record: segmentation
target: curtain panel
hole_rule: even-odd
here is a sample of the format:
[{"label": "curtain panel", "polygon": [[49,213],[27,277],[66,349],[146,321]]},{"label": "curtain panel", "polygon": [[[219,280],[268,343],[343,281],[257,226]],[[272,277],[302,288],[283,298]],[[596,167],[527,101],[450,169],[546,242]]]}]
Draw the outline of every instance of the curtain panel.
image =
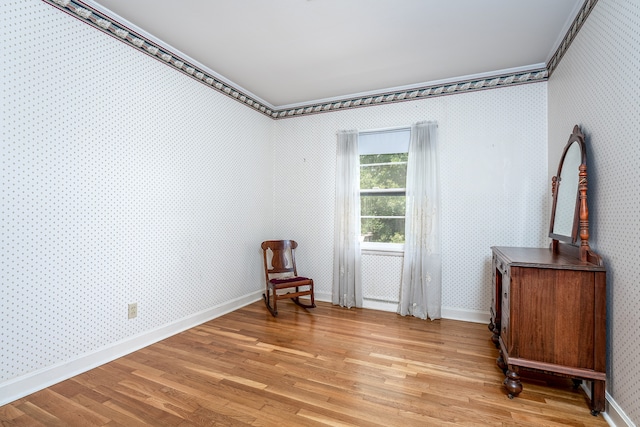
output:
[{"label": "curtain panel", "polygon": [[337,138],[336,195],[335,216],[333,281],[332,300],[333,304],[349,308],[354,307],[362,307],[363,303],[361,280],[360,227],[360,171],[358,145],[358,130],[338,131]]},{"label": "curtain panel", "polygon": [[402,315],[410,315],[423,319],[437,319],[441,317],[441,251],[440,232],[441,214],[437,148],[437,124],[433,122],[420,122],[412,125],[407,168],[405,233],[404,258],[398,313]]}]

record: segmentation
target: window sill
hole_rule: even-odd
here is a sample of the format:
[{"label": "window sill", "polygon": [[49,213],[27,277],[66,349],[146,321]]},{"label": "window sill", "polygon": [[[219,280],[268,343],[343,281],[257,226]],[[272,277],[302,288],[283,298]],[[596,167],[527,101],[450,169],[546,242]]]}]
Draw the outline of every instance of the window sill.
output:
[{"label": "window sill", "polygon": [[396,256],[400,257],[404,256],[404,244],[382,243],[374,243],[368,242],[366,243],[361,243],[361,254],[364,255],[387,256]]}]

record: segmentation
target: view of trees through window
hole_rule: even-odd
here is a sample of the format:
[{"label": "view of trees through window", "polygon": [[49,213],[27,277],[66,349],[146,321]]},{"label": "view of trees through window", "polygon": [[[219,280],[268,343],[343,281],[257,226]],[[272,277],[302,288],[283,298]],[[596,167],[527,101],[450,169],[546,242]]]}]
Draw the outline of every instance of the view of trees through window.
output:
[{"label": "view of trees through window", "polygon": [[361,220],[361,233],[366,242],[404,243],[405,221],[405,197],[406,173],[408,153],[395,153],[391,154],[369,154],[360,156],[360,180]]}]

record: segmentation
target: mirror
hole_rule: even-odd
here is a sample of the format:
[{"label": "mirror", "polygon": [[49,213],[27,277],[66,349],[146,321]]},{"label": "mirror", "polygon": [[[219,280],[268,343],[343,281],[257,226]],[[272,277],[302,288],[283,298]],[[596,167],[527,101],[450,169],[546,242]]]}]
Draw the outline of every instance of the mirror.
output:
[{"label": "mirror", "polygon": [[581,165],[586,165],[586,154],[584,136],[576,124],[565,147],[559,163],[557,175],[553,179],[552,187],[553,199],[549,237],[555,240],[575,244],[578,238],[578,227],[580,220],[580,194],[579,190]]}]

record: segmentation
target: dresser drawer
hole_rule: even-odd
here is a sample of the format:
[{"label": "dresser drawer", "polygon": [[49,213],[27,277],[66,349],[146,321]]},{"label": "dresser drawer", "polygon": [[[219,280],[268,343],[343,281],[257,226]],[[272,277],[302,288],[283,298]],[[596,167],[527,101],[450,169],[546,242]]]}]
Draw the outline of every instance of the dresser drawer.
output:
[{"label": "dresser drawer", "polygon": [[509,270],[508,267],[502,275],[501,300],[501,314],[500,335],[508,352],[510,350],[510,346],[512,342],[510,335],[511,303],[510,298],[511,298]]},{"label": "dresser drawer", "polygon": [[496,270],[501,274],[505,274],[507,271],[509,267],[508,262],[501,257],[497,255],[494,252],[493,257],[493,264]]}]

